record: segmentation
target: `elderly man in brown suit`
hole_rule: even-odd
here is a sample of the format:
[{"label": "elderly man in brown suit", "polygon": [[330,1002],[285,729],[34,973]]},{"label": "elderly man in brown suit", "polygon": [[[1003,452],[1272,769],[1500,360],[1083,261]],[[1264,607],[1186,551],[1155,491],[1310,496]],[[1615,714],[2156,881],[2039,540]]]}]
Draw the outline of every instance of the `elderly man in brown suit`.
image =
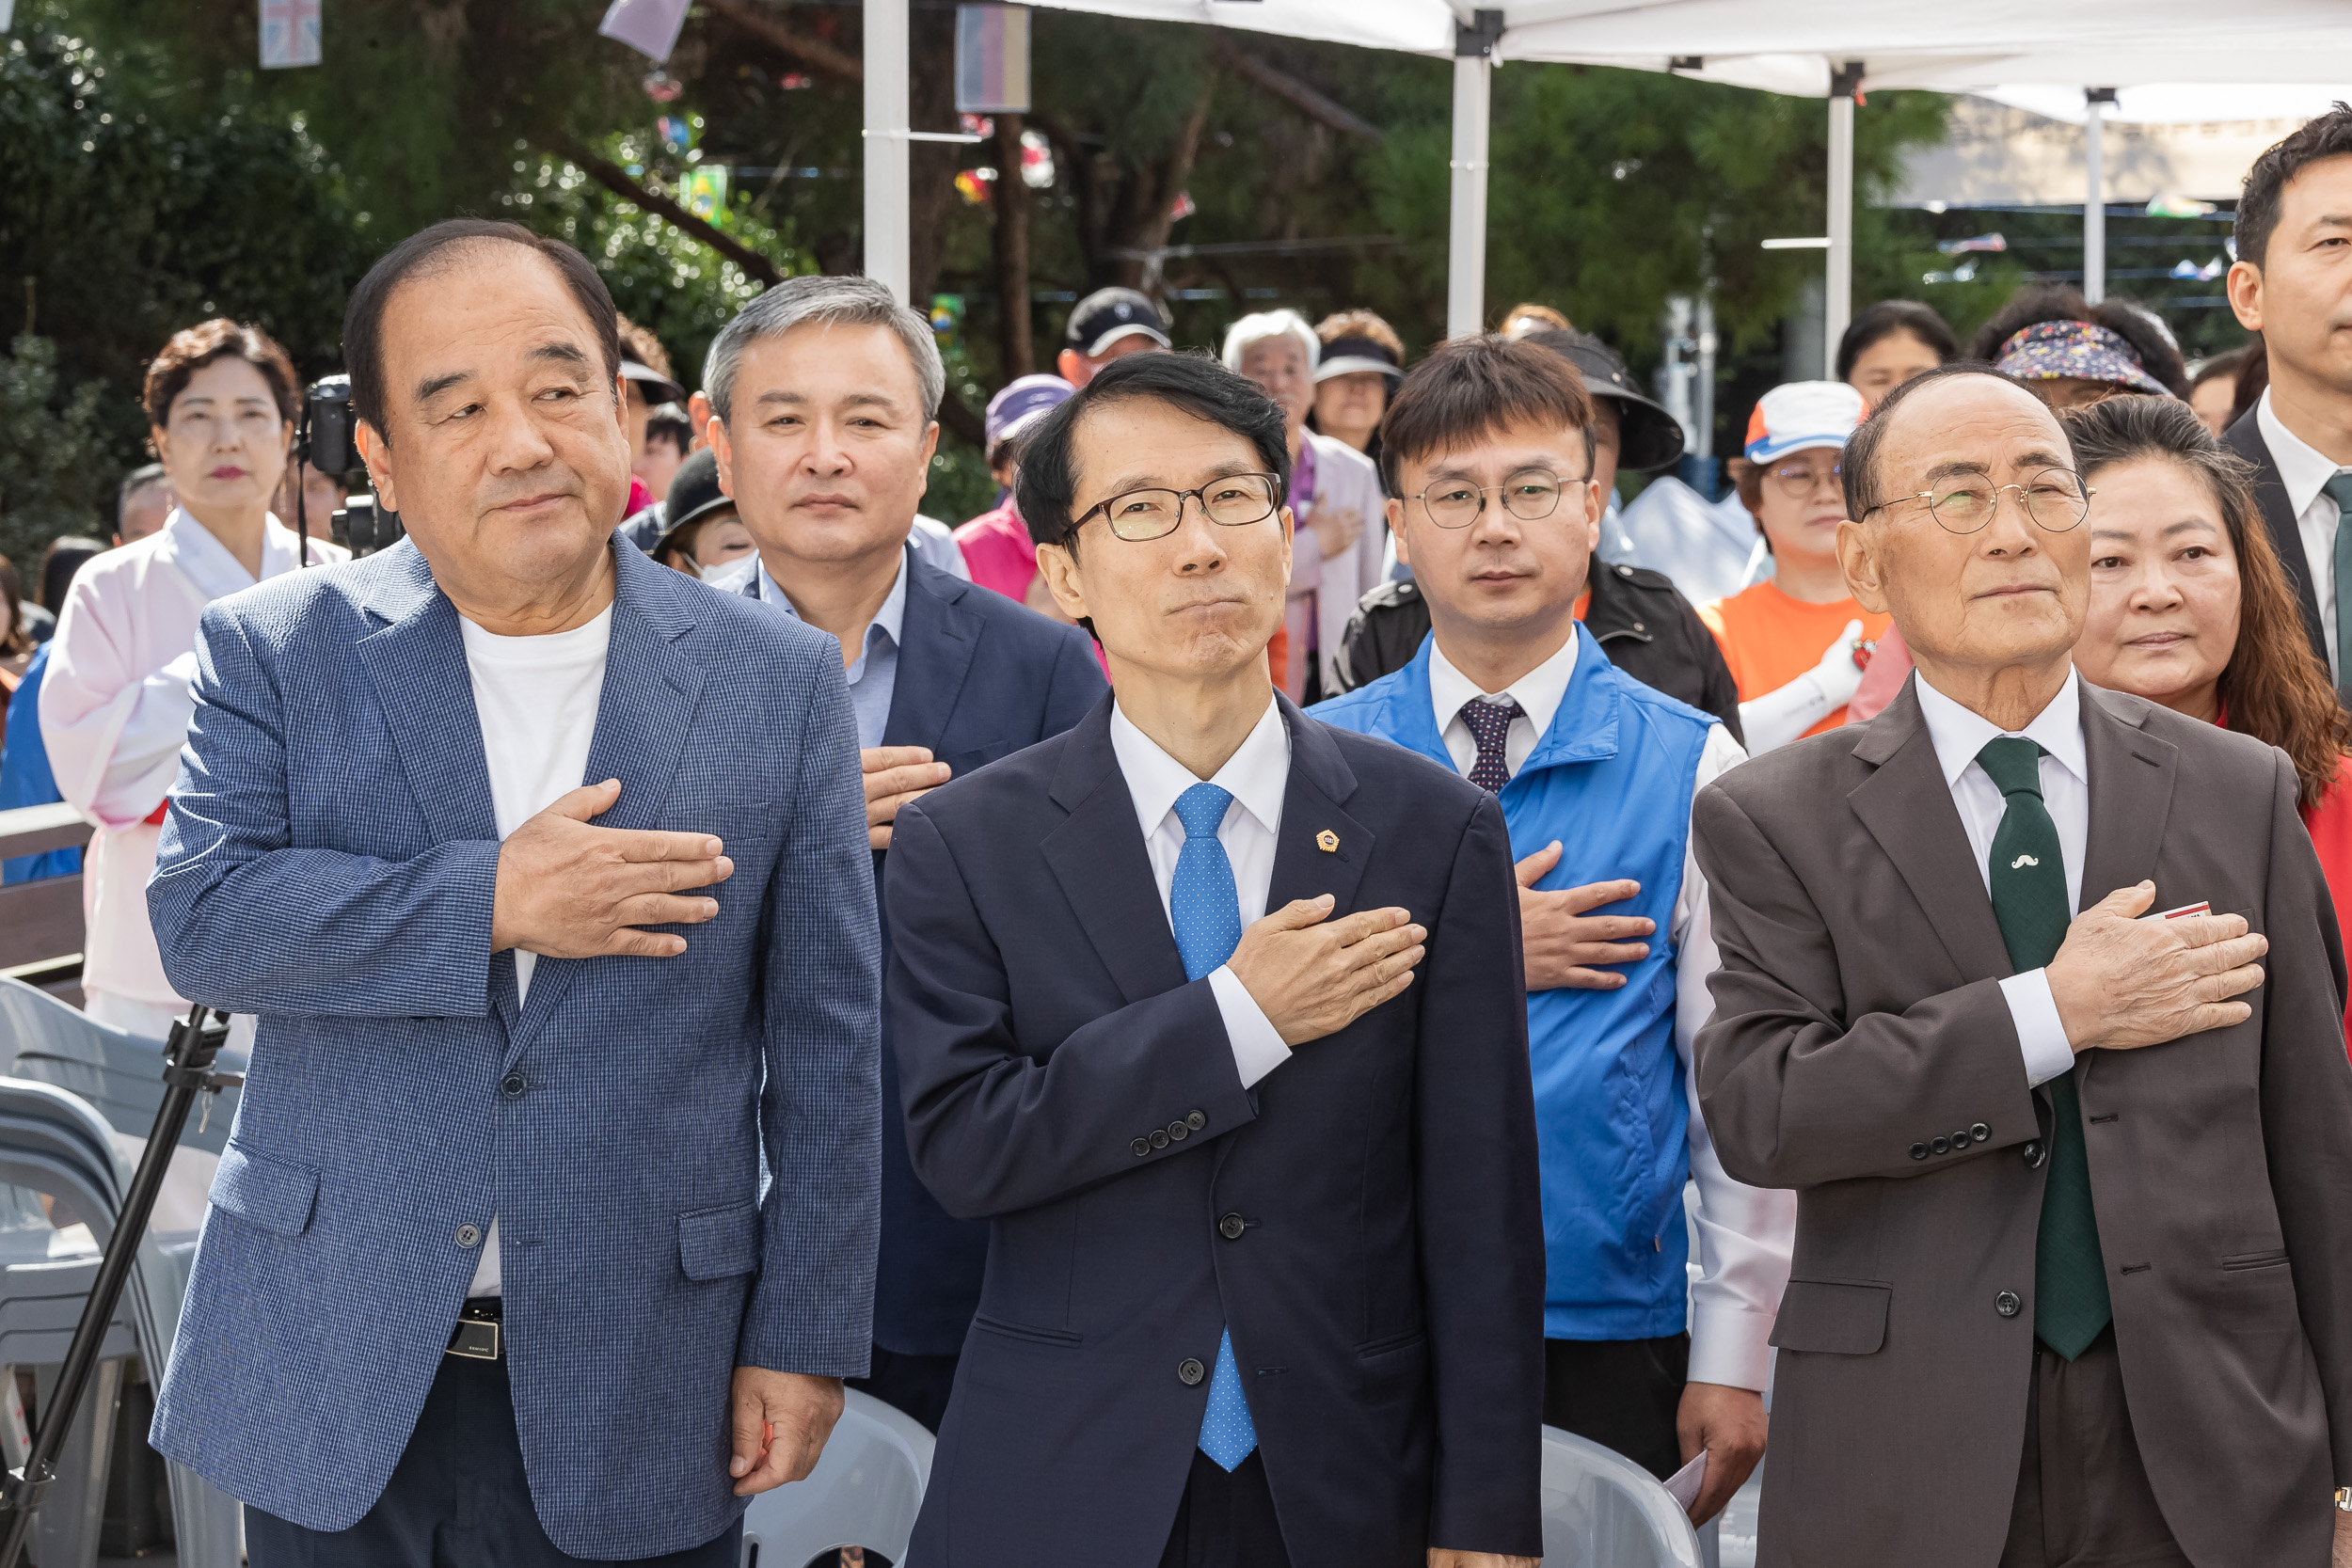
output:
[{"label": "elderly man in brown suit", "polygon": [[1729,772],[1696,801],[1694,837],[1723,954],[1713,1021],[1696,1042],[1701,1101],[1724,1166],[1738,1180],[1800,1193],[1794,1267],[1772,1338],[1780,1352],[1759,1561],[1769,1568],[2117,1568],[2129,1563],[2317,1568],[2352,1560],[2338,1488],[2352,1481],[2352,1080],[2341,1030],[2344,953],[2286,756],[2253,740],[2080,682],[2070,665],[2088,594],[2090,503],[2057,420],[2023,388],[1979,369],[1931,373],[1892,394],[1848,448],[1840,560],[1861,603],[1894,614],[1918,672],[1877,720],[1801,741]]}]

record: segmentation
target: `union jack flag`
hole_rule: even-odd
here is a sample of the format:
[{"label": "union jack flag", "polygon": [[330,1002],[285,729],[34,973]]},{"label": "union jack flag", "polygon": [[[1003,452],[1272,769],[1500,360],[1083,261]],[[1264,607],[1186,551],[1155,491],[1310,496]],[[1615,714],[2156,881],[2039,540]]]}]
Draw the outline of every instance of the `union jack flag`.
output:
[{"label": "union jack flag", "polygon": [[260,65],[264,69],[315,66],[322,62],[321,0],[260,0]]}]

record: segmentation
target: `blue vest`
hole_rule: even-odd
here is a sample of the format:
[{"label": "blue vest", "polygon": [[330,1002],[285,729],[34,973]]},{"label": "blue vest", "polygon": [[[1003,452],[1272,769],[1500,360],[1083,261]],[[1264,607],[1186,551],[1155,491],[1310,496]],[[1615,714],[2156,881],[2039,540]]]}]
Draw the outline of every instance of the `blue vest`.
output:
[{"label": "blue vest", "polygon": [[[1676,1335],[1686,1327],[1688,1235],[1680,1202],[1689,1169],[1685,1078],[1674,1043],[1677,967],[1670,934],[1684,869],[1694,774],[1712,719],[1618,673],[1580,623],[1576,669],[1551,725],[1500,797],[1517,859],[1559,841],[1563,859],[1536,886],[1547,891],[1625,878],[1640,882],[1640,895],[1608,912],[1647,916],[1657,927],[1648,958],[1625,969],[1629,984],[1613,992],[1555,988],[1529,995],[1529,1027],[1547,1247],[1546,1337],[1612,1341]],[[1405,669],[1312,709],[1315,719],[1388,739],[1454,769],[1436,721],[1429,679],[1430,641]]]}]

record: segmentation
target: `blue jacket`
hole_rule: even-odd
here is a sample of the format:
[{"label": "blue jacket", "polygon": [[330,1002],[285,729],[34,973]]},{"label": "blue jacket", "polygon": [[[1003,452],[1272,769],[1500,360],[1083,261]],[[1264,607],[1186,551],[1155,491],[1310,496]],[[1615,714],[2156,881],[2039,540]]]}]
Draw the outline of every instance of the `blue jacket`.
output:
[{"label": "blue jacket", "polygon": [[[1684,871],[1695,768],[1714,718],[1657,692],[1613,668],[1581,624],[1575,671],[1549,729],[1500,797],[1517,859],[1560,841],[1562,861],[1537,886],[1552,890],[1625,878],[1640,882],[1641,894],[1610,912],[1645,916],[1657,925],[1647,958],[1623,968],[1629,983],[1613,992],[1558,988],[1531,993],[1528,1002],[1547,1243],[1546,1337],[1603,1341],[1679,1334],[1686,1326],[1688,1236],[1680,1203],[1689,1170],[1685,1075],[1675,1047],[1676,951],[1669,938]],[[1431,640],[1405,669],[1313,709],[1314,718],[1392,741],[1452,768],[1434,713],[1429,676]]]},{"label": "blue jacket", "polygon": [[617,584],[605,683],[586,777],[623,783],[603,825],[719,833],[737,867],[679,958],[539,958],[527,1006],[517,1010],[512,954],[488,951],[499,836],[457,614],[412,543],[344,566],[288,575],[210,606],[199,630],[199,699],[148,896],[165,969],[182,994],[262,1016],[249,1077],[216,1180],[154,1424],[154,1445],[247,1502],[317,1530],[349,1528],[375,1502],[409,1438],[496,1214],[516,1422],[535,1509],[556,1546],[595,1560],[652,1556],[707,1543],[741,1513],[727,1474],[729,1379],[737,1365],[837,1376],[866,1370],[877,1224],[879,945],[853,725],[835,641],[613,546]]},{"label": "blue jacket", "polygon": [[[7,707],[8,722],[6,742],[0,745],[0,810],[52,803],[60,800],[39,721],[38,699],[54,644],[44,641],[38,647]],[[81,868],[82,849],[71,847],[0,861],[0,882],[11,884],[76,874]]]},{"label": "blue jacket", "polygon": [[1187,981],[1109,732],[1108,699],[1071,731],[935,790],[899,814],[888,869],[894,1035],[914,1167],[950,1212],[993,1221],[987,1272],[908,1558],[931,1568],[1153,1568],[1191,1472],[1222,1328],[1230,1327],[1290,1560],[1297,1568],[1422,1568],[1429,1544],[1528,1557],[1540,1553],[1541,1246],[1516,911],[1503,823],[1491,797],[1390,745],[1326,727],[1283,703],[1292,746],[1268,906],[1331,894],[1335,913],[1407,907],[1432,932],[1413,986],[1244,1089],[1209,980]]},{"label": "blue jacket", "polygon": [[[1107,688],[1087,634],[928,564],[911,546],[906,555],[910,574],[891,705],[881,742],[887,747],[922,746],[958,777],[1072,727],[1098,702]],[[980,1296],[988,1233],[985,1224],[951,1217],[916,1179],[909,1155],[885,1001],[881,1238],[873,1333],[876,1344],[901,1354],[953,1355],[960,1352]],[[873,863],[879,900],[887,852],[876,852]],[[756,570],[740,588],[746,597],[758,598]],[[887,964],[890,934],[884,920],[882,949]]]}]

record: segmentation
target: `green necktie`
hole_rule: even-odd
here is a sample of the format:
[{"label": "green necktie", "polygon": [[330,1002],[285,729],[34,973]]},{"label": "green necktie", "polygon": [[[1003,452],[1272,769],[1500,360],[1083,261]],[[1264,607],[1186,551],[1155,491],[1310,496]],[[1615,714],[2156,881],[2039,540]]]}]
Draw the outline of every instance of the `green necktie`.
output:
[{"label": "green necktie", "polygon": [[[2081,1354],[2108,1323],[2112,1315],[2091,1193],[2075,1080],[2071,1071],[2049,1082],[2054,1117],[2043,1201],[2037,1240],[2035,1328],[2041,1341],[2070,1361]],[[2038,767],[2042,748],[2026,738],[2000,737],[1986,743],[1976,759],[2006,798],[2006,810],[1993,841],[1989,868],[1991,899],[2012,966],[2019,974],[2046,966],[2058,953],[2070,921],[2063,860],[2057,830],[2042,799]]]},{"label": "green necktie", "polygon": [[2339,518],[2333,543],[2334,594],[2338,673],[2336,684],[2341,703],[2352,706],[2352,473],[2338,472],[2322,487],[2338,507]]}]

